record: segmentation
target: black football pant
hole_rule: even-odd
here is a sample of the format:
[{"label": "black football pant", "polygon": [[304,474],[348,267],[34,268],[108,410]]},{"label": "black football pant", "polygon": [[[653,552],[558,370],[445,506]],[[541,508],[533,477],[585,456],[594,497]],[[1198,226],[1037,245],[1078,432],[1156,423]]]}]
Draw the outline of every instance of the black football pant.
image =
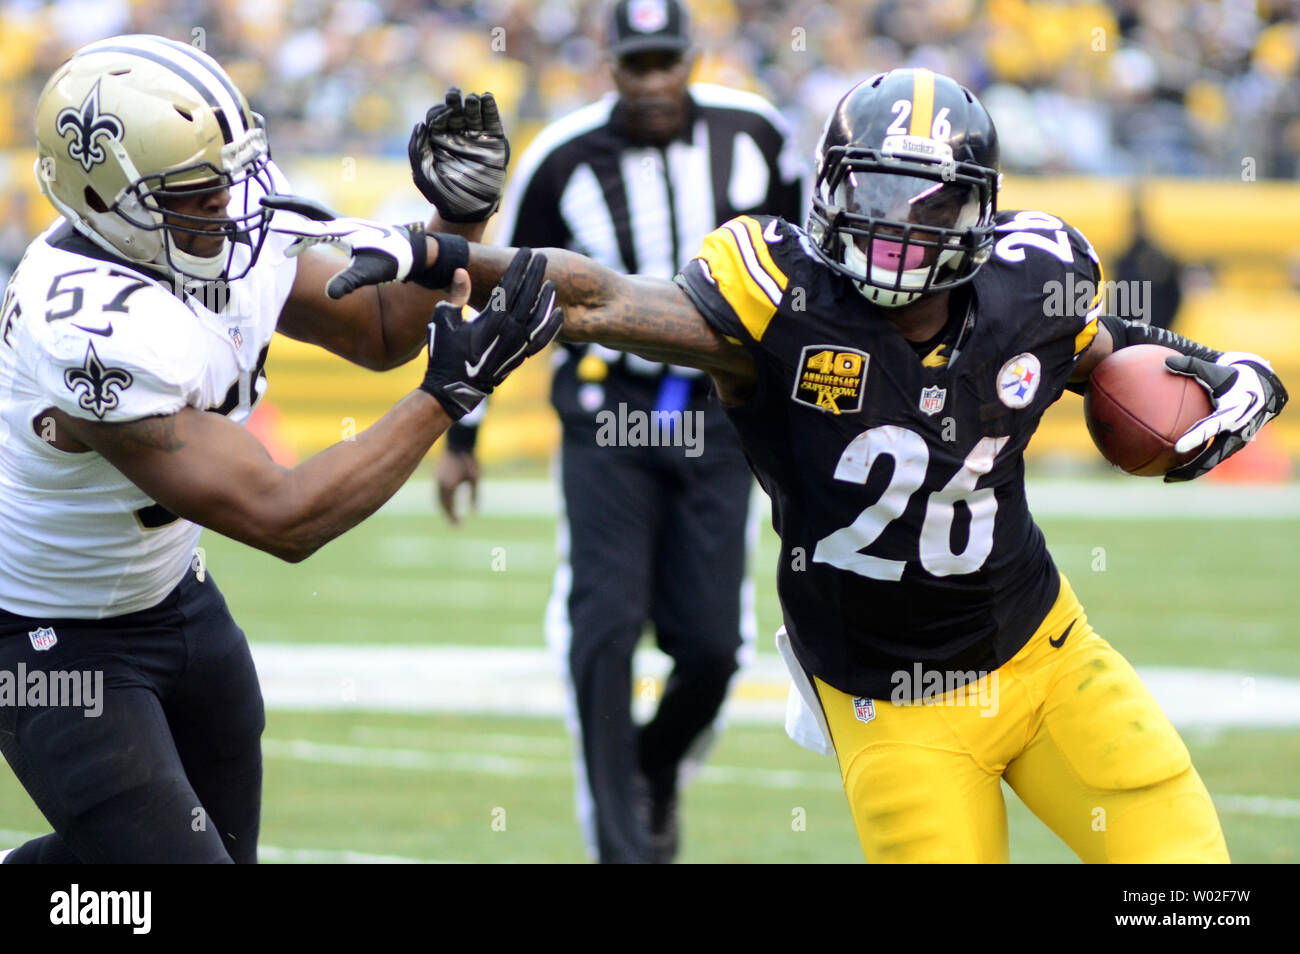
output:
[{"label": "black football pant", "polygon": [[[560,473],[566,511],[560,530],[560,562],[547,625],[551,647],[566,658],[570,697],[570,728],[576,734],[578,814],[588,845],[602,863],[638,863],[651,861],[649,822],[634,777],[639,768],[652,783],[675,780],[678,766],[695,741],[711,729],[738,666],[748,507],[753,478],[731,427],[715,403],[707,413],[701,456],[687,457],[683,447],[597,446],[589,429],[565,427]],[[633,654],[647,620],[653,624],[658,645],[674,662],[654,719],[638,731],[631,712]]]},{"label": "black football pant", "polygon": [[[0,671],[32,671],[102,673],[101,712],[88,718],[83,706],[0,705],[0,751],[55,832],[17,847],[5,863],[255,863],[259,824],[262,776],[260,738],[264,725],[263,701],[248,645],[210,574],[200,583],[192,571],[163,601],[150,609],[103,620],[33,619],[0,612]],[[52,627],[58,642],[48,650],[36,651],[28,634],[39,627]]]}]

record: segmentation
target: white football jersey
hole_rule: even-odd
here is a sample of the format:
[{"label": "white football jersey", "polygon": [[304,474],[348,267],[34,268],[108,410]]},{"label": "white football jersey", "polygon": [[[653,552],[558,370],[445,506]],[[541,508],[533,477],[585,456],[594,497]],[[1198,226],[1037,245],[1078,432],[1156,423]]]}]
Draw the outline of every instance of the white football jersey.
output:
[{"label": "white football jersey", "polygon": [[176,586],[195,556],[201,527],[161,508],[96,452],[72,453],[54,448],[48,407],[88,420],[120,422],[173,413],[186,406],[219,412],[244,425],[267,388],[262,369],[271,337],[296,275],[296,260],[283,255],[290,239],[271,232],[252,271],[225,286],[227,304],[215,312],[195,295],[133,269],[108,255],[61,220],[30,244],[0,303],[0,495],[0,608],[23,616],[89,618],[117,616],[154,606]]}]

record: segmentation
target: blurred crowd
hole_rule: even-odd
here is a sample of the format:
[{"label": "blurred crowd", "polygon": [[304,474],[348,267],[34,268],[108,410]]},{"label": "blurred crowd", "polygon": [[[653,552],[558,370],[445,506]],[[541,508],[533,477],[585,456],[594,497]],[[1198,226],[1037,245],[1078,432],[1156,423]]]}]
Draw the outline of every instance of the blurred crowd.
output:
[{"label": "blurred crowd", "polygon": [[[1300,153],[1300,0],[693,0],[702,78],[764,92],[786,113],[809,150],[831,105],[855,80],[896,65],[923,65],[955,76],[982,96],[998,123],[1007,171],[1120,175],[1239,175],[1246,158],[1255,177],[1294,177]],[[449,84],[496,91],[513,130],[525,132],[606,90],[609,76],[602,53],[604,0],[213,0],[0,0],[0,148],[31,145],[33,105],[45,79],[72,50],[93,39],[121,32],[154,32],[204,48],[222,62],[269,121],[273,145],[283,151],[399,156],[412,124]]]}]

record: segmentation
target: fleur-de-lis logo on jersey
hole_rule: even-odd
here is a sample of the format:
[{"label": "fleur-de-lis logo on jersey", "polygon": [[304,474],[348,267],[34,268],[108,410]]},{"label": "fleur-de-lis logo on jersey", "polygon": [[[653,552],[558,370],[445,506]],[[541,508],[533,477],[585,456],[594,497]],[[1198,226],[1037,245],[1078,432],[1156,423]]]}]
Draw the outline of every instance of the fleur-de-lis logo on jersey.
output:
[{"label": "fleur-de-lis logo on jersey", "polygon": [[120,400],[120,392],[130,387],[133,382],[132,374],[122,368],[105,368],[97,355],[91,341],[82,368],[67,368],[64,377],[66,386],[78,395],[78,403],[80,407],[93,413],[102,419],[106,411],[116,408]]},{"label": "fleur-de-lis logo on jersey", "polygon": [[67,146],[70,157],[79,161],[87,172],[108,158],[100,139],[105,138],[121,141],[124,131],[123,125],[117,117],[109,113],[101,113],[99,105],[99,82],[98,79],[78,108],[66,107],[56,116],[56,131],[62,137],[70,131],[73,135]]}]

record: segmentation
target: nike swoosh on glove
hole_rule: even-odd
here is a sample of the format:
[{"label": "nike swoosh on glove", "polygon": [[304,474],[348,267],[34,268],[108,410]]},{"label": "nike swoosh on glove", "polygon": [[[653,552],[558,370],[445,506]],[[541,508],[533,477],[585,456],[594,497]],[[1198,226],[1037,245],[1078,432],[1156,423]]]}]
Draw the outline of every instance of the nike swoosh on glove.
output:
[{"label": "nike swoosh on glove", "polygon": [[1246,446],[1266,423],[1278,414],[1288,399],[1287,392],[1267,361],[1258,355],[1240,352],[1227,352],[1213,362],[1190,356],[1178,356],[1167,359],[1166,366],[1171,372],[1191,377],[1208,391],[1215,411],[1192,426],[1175,444],[1175,451],[1185,453],[1210,442],[1204,451],[1188,462],[1165,475],[1165,482],[1187,481],[1201,476]]},{"label": "nike swoosh on glove", "polygon": [[526,248],[518,250],[485,307],[473,321],[463,321],[462,308],[443,302],[436,305],[429,328],[428,368],[421,388],[438,399],[455,421],[471,411],[524,360],[540,351],[556,337],[564,320],[562,310],[557,306],[554,282],[544,280],[546,256]]},{"label": "nike swoosh on glove", "polygon": [[452,87],[446,94],[445,103],[430,108],[424,121],[414,127],[408,145],[408,155],[415,184],[428,201],[432,203],[446,222],[480,223],[491,216],[500,205],[510,150],[497,105],[491,93],[463,95],[458,88]]},{"label": "nike swoosh on glove", "polygon": [[332,299],[340,299],[360,286],[417,280],[425,266],[427,247],[423,226],[417,224],[393,226],[358,218],[342,217],[313,200],[287,195],[271,195],[261,198],[261,205],[272,210],[292,213],[298,217],[289,224],[281,217],[272,218],[271,231],[295,237],[284,254],[293,258],[314,245],[332,245],[349,253],[351,260],[348,266],[332,277],[326,285],[326,294]]}]

